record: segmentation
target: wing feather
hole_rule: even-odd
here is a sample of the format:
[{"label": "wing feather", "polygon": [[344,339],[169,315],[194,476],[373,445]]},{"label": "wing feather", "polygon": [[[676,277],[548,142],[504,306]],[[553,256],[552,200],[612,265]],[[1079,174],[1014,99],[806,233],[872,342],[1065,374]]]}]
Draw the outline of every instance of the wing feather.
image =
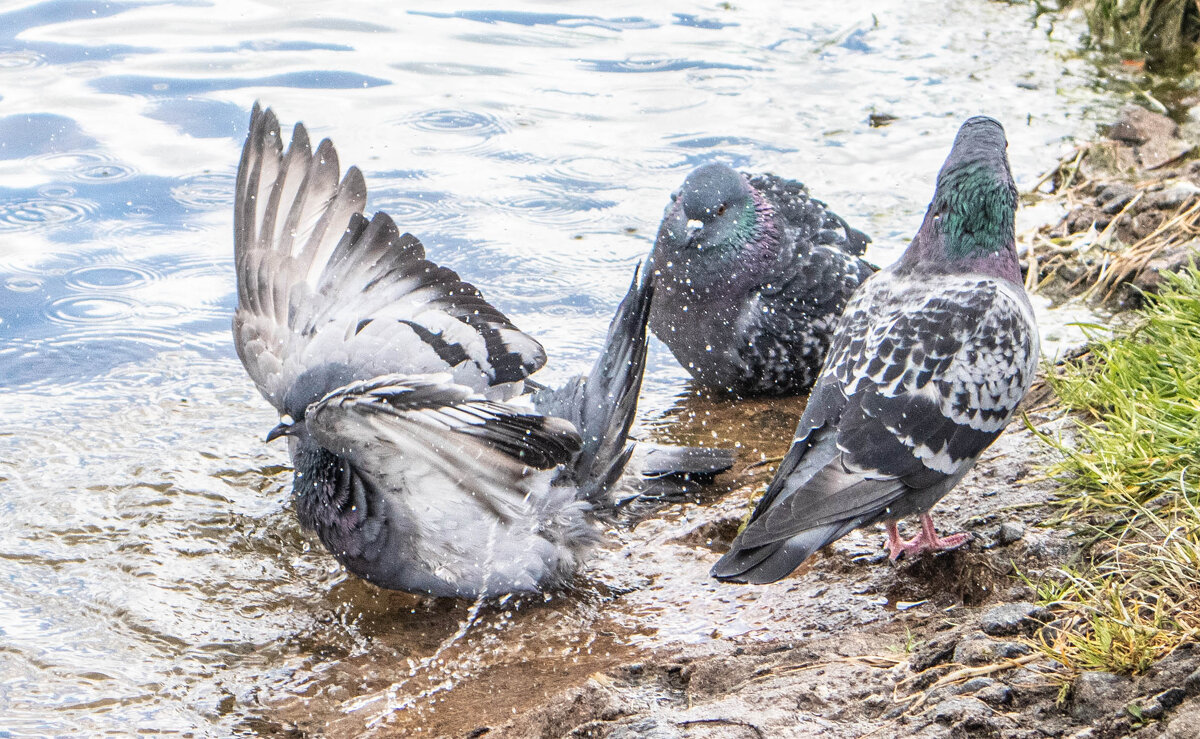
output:
[{"label": "wing feather", "polygon": [[368,192],[361,172],[352,166],[339,181],[340,165],[333,143],[324,139],[313,153],[305,127],[298,123],[285,152],[276,115],[255,105],[238,172],[235,208],[235,260],[238,282],[238,306],[232,327],[238,354],[261,392],[281,412],[300,418],[308,405],[344,383],[394,373],[424,374],[450,371],[456,382],[493,397],[504,397],[520,389],[520,382],[546,362],[544,350],[454,272],[426,260],[424,249],[415,237],[402,233],[384,212],[368,218],[362,214]]}]

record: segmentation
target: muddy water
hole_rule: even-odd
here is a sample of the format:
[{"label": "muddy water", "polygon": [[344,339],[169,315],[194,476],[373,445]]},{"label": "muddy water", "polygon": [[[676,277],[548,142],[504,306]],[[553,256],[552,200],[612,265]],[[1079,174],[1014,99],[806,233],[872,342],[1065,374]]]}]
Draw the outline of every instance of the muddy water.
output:
[{"label": "muddy water", "polygon": [[[444,2],[432,10],[399,10],[395,3],[271,3],[50,2],[0,6],[0,579],[0,734],[308,732],[353,735],[366,729],[451,734],[494,723],[639,650],[766,630],[770,609],[749,607],[777,591],[722,591],[703,577],[712,556],[700,506],[677,506],[634,528],[618,527],[571,592],[488,604],[453,603],[384,592],[347,577],[293,519],[284,450],[260,441],[276,419],[251,387],[229,345],[228,325],[234,302],[230,245],[232,185],[249,106],[257,98],[337,143],[343,161],[365,169],[373,208],[387,210],[426,242],[432,257],[463,272],[521,326],[543,340],[552,359],[542,379],[551,382],[586,369],[634,264],[647,252],[667,195],[693,165],[713,159],[802,178],[841,214],[876,238],[869,256],[883,264],[893,259],[920,219],[937,168],[961,118],[983,111],[1007,123],[1016,179],[1029,185],[1071,136],[1086,135],[1116,107],[1071,55],[1078,28],[1034,26],[1022,5],[910,1],[756,4],[608,3],[602,16],[584,3],[510,4],[501,12]],[[685,375],[656,343],[642,407],[642,433],[668,439],[721,441],[742,449],[741,467],[780,455],[800,410],[799,403],[730,404],[688,395]],[[864,599],[862,608],[830,619],[828,626],[877,617],[878,604]],[[872,112],[897,116],[886,128],[867,124]]]}]

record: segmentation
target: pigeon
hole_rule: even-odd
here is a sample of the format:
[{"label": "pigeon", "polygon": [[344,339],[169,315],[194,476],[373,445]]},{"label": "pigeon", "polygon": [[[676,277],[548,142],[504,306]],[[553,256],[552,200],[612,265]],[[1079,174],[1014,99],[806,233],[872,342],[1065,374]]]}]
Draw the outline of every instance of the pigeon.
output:
[{"label": "pigeon", "polygon": [[[937,179],[933,200],[914,239],[896,263],[867,280],[853,297],[835,331],[834,342],[798,426],[793,443],[746,526],[710,573],[723,581],[771,583],[788,575],[816,550],[857,528],[884,521],[891,559],[961,546],[970,535],[938,536],[928,510],[970,470],[982,452],[1003,432],[1033,381],[1039,350],[1039,337],[1033,311],[1022,282],[1015,248],[1014,221],[1017,193],[1006,156],[1007,143],[1002,125],[989,117],[972,117],[962,125]],[[910,541],[902,540],[896,521],[919,514],[922,532]]]},{"label": "pigeon", "polygon": [[741,396],[791,395],[811,388],[830,345],[830,336],[852,293],[876,268],[860,258],[870,239],[812,197],[803,184],[769,174],[750,176],[721,163],[710,163],[691,172],[665,212],[650,258],[656,293],[650,316],[651,331],[668,347],[683,367],[702,385]]},{"label": "pigeon", "polygon": [[[633,452],[628,438],[645,364],[646,326],[654,286],[645,271],[637,274],[613,321],[606,344],[589,378],[572,380],[566,389],[550,392],[527,378],[547,362],[542,345],[519,329],[458,274],[427,259],[420,240],[400,230],[386,212],[365,217],[366,186],[360,170],[351,166],[342,178],[334,144],[324,139],[313,152],[305,126],[297,124],[285,152],[276,115],[255,103],[238,171],[234,222],[238,304],[233,321],[234,346],[250,377],[282,418],[266,439],[286,438],[294,468],[293,499],[298,518],[351,573],[382,587],[438,596],[474,598],[549,589],[567,583],[598,536],[594,511],[602,507]],[[678,472],[710,476],[732,463],[728,451],[684,450],[677,460],[692,466],[669,471],[670,455],[655,468],[664,478]]]}]

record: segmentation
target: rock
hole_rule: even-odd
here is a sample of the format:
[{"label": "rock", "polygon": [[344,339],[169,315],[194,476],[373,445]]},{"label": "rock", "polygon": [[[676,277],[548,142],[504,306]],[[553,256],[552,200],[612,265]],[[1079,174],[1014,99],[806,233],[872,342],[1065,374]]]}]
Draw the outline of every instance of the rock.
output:
[{"label": "rock", "polygon": [[1183,687],[1188,697],[1192,697],[1200,694],[1200,669],[1197,669],[1186,677],[1183,684]]},{"label": "rock", "polygon": [[1025,526],[1022,522],[1016,521],[1003,523],[999,528],[996,537],[998,542],[1002,545],[1006,545],[1011,544],[1023,538],[1025,531]]},{"label": "rock", "polygon": [[993,713],[992,709],[981,701],[972,697],[955,697],[946,700],[926,712],[927,717],[938,723],[945,724],[958,723],[970,719],[983,719],[990,718]]},{"label": "rock", "polygon": [[1155,696],[1153,700],[1159,704],[1164,710],[1170,710],[1181,704],[1187,696],[1185,689],[1176,687],[1164,691]]},{"label": "rock", "polygon": [[993,707],[999,707],[1011,705],[1013,703],[1014,695],[1013,690],[1008,686],[998,682],[994,685],[980,690],[973,696]]},{"label": "rock", "polygon": [[1122,111],[1117,121],[1109,128],[1108,137],[1123,144],[1134,147],[1137,159],[1141,167],[1148,170],[1156,169],[1174,162],[1193,149],[1192,145],[1178,138],[1178,125],[1166,116],[1133,106],[1127,106]]},{"label": "rock", "polygon": [[1167,272],[1177,272],[1185,267],[1194,260],[1200,261],[1197,257],[1197,253],[1200,249],[1200,242],[1193,241],[1165,249],[1148,262],[1137,274],[1133,280],[1133,284],[1144,291],[1156,292],[1161,286],[1163,281],[1162,275]]},{"label": "rock", "polygon": [[1078,233],[1086,231],[1094,225],[1097,230],[1103,229],[1111,220],[1111,215],[1104,213],[1101,209],[1086,205],[1082,205],[1070,212],[1064,219],[1064,235]]},{"label": "rock", "polygon": [[1176,138],[1177,139],[1154,139],[1142,145],[1137,148],[1137,156],[1143,168],[1147,170],[1158,169],[1173,163],[1190,152],[1194,148],[1191,144]]},{"label": "rock", "polygon": [[909,659],[909,667],[914,672],[921,672],[935,665],[942,664],[953,657],[958,638],[957,634],[937,636],[921,645]]},{"label": "rock", "polygon": [[1122,183],[1113,183],[1104,186],[1095,199],[1095,203],[1103,213],[1110,215],[1117,215],[1137,194],[1136,188]]},{"label": "rock", "polygon": [[1186,181],[1182,181],[1173,184],[1159,191],[1148,193],[1144,199],[1145,204],[1149,207],[1165,210],[1176,210],[1200,193],[1200,187]]},{"label": "rock", "polygon": [[1167,723],[1164,739],[1195,739],[1197,732],[1197,727],[1200,727],[1200,698],[1191,698],[1180,706]]},{"label": "rock", "polygon": [[603,735],[608,739],[680,739],[686,735],[678,729],[669,721],[664,721],[651,717],[646,717],[619,724]]},{"label": "rock", "polygon": [[717,657],[712,660],[701,662],[686,672],[687,690],[690,699],[698,701],[710,700],[734,691],[738,685],[751,677],[758,665],[759,660],[751,658],[725,657]]},{"label": "rock", "polygon": [[1127,678],[1107,672],[1084,672],[1072,683],[1071,714],[1076,720],[1091,722],[1103,717],[1115,714],[1123,710],[1132,693],[1132,682]]},{"label": "rock", "polygon": [[1013,642],[998,641],[986,638],[975,638],[962,641],[956,647],[954,653],[954,662],[968,666],[974,666],[995,663],[1005,659],[1011,659],[1029,653],[1030,647],[1024,644]]},{"label": "rock", "polygon": [[1023,633],[1030,633],[1043,622],[1049,620],[1049,614],[1046,609],[1031,602],[1018,602],[1005,604],[992,608],[981,618],[980,627],[983,632],[992,636],[1005,636]]},{"label": "rock", "polygon": [[1111,125],[1107,133],[1108,138],[1130,144],[1142,144],[1155,138],[1172,138],[1178,134],[1178,125],[1167,116],[1152,112],[1143,108],[1131,105],[1122,109],[1116,122]]}]

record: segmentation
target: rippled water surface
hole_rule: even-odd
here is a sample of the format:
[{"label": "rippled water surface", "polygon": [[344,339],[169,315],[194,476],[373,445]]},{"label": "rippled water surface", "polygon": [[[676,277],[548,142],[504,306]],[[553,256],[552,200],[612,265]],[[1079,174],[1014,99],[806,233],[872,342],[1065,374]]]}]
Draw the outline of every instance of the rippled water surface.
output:
[{"label": "rippled water surface", "polygon": [[[1017,182],[1028,187],[1072,136],[1089,134],[1115,107],[1072,54],[1078,28],[1032,24],[1027,7],[977,0],[751,3],[509,3],[503,12],[446,2],[411,11],[394,2],[78,2],[0,4],[0,558],[0,735],[126,732],[270,733],[290,727],[352,736],[370,726],[436,733],[470,728],[457,714],[497,701],[516,710],[636,649],[755,629],[734,598],[714,597],[700,561],[667,578],[661,558],[643,556],[656,525],[618,534],[571,594],[476,607],[380,591],[345,576],[290,512],[285,451],[261,441],[275,420],[234,356],[228,328],[235,301],[231,253],[232,186],[250,105],[256,98],[336,143],[343,163],[364,168],[374,209],[386,210],[425,242],[432,258],[457,269],[546,347],[552,359],[542,379],[551,382],[586,369],[633,267],[648,250],[668,194],[693,166],[715,159],[802,179],[843,216],[874,236],[873,260],[892,261],[918,223],[957,124],[970,114],[989,113],[1006,123]],[[645,426],[655,429],[697,412],[684,401],[685,375],[656,343],[641,410]],[[767,430],[725,424],[763,450],[786,443],[792,414]],[[886,128],[868,126],[871,112],[897,116]]]}]

